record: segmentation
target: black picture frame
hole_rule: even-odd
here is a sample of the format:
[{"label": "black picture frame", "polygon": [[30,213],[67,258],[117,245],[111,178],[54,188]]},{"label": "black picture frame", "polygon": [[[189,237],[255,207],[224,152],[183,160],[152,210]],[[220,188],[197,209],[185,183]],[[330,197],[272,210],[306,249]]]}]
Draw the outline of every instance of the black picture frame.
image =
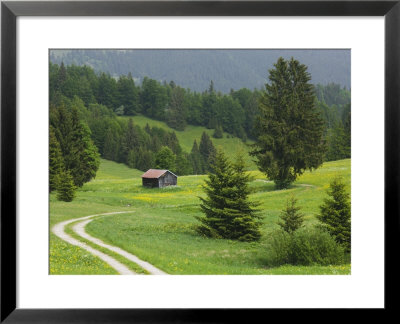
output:
[{"label": "black picture frame", "polygon": [[16,273],[16,189],[16,43],[17,39],[16,20],[18,16],[385,16],[385,204],[385,310],[390,310],[396,307],[394,295],[398,282],[398,277],[395,273],[394,259],[389,250],[399,244],[399,177],[399,165],[400,147],[399,143],[400,109],[400,0],[390,1],[315,1],[122,1],[93,1],[87,2],[65,1],[5,1],[1,3],[1,243],[1,322],[8,323],[138,323],[150,322],[159,323],[235,322],[243,315],[256,319],[266,310],[222,309],[206,310],[182,309],[16,309],[17,292]]}]

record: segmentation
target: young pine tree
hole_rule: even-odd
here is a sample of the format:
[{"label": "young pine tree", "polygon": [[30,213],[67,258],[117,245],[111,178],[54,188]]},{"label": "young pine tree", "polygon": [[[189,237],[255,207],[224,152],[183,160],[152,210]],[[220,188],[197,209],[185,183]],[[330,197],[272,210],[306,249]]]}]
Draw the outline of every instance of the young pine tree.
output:
[{"label": "young pine tree", "polygon": [[330,197],[325,199],[323,204],[320,208],[321,212],[317,217],[322,223],[322,225],[335,239],[335,240],[345,248],[348,253],[351,249],[351,207],[349,199],[349,195],[346,191],[345,185],[340,178],[335,178],[330,185],[330,187],[327,193]]},{"label": "young pine tree", "polygon": [[200,197],[201,203],[200,207],[205,216],[201,217],[196,217],[202,224],[197,228],[200,233],[209,237],[214,237],[238,240],[243,241],[255,241],[259,239],[261,235],[259,231],[259,217],[255,208],[256,204],[249,201],[249,197],[250,190],[248,184],[250,180],[249,176],[245,172],[243,158],[239,157],[237,161],[232,165],[227,159],[222,151],[218,150],[216,154],[215,162],[213,168],[213,172],[209,174],[207,179],[203,188],[206,194],[206,198]]},{"label": "young pine tree", "polygon": [[70,172],[68,171],[63,170],[58,176],[57,189],[57,199],[63,201],[68,202],[72,201],[75,196],[76,187],[74,183],[74,180]]},{"label": "young pine tree", "polygon": [[277,223],[284,231],[290,234],[294,233],[295,231],[303,226],[304,218],[304,214],[299,212],[301,207],[296,206],[298,200],[293,196],[287,200],[286,208],[281,212],[280,219],[282,219]]},{"label": "young pine tree", "polygon": [[222,128],[218,123],[214,131],[213,136],[215,138],[223,138],[223,132]]},{"label": "young pine tree", "polygon": [[259,214],[257,207],[259,203],[250,201],[249,197],[251,190],[249,184],[252,178],[245,170],[245,163],[243,155],[239,153],[236,158],[236,160],[232,165],[233,173],[234,195],[231,207],[233,217],[233,225],[231,238],[237,239],[241,241],[258,241],[261,237],[260,227],[261,225],[261,217]]}]

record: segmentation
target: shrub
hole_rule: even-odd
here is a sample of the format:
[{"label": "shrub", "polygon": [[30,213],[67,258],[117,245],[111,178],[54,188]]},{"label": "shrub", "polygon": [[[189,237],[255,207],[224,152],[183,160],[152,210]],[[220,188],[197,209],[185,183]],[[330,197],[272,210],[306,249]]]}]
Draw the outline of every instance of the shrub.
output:
[{"label": "shrub", "polygon": [[315,227],[313,228],[306,228],[300,229],[295,232],[290,234],[282,230],[278,230],[271,235],[268,247],[267,263],[271,266],[277,266],[285,264],[300,265],[306,266],[309,265],[323,265],[342,264],[344,261],[344,250],[327,232]]},{"label": "shrub", "polygon": [[313,229],[306,229],[297,231],[295,235],[293,236],[291,244],[290,259],[292,264],[303,265],[309,265],[316,264],[323,265],[340,264],[344,262],[344,249],[330,236],[328,232],[315,228]]},{"label": "shrub", "polygon": [[277,266],[289,263],[290,253],[291,235],[286,232],[282,230],[278,230],[273,232],[269,239],[267,251],[267,264],[270,266]]}]

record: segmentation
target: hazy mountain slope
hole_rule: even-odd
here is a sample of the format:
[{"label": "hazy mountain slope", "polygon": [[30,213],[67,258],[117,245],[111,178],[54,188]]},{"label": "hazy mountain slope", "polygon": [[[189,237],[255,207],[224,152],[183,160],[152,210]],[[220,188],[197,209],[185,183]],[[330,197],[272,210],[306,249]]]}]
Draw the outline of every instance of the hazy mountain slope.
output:
[{"label": "hazy mountain slope", "polygon": [[312,83],[317,84],[337,83],[350,89],[350,50],[51,50],[50,55],[50,60],[55,63],[59,63],[91,66],[97,71],[104,71],[116,76],[131,73],[139,82],[145,76],[161,81],[173,81],[177,84],[196,91],[202,91],[209,87],[210,80],[214,80],[216,90],[227,92],[232,88],[236,90],[243,87],[252,89],[263,87],[268,75],[268,71],[281,55],[286,58],[294,57],[302,63],[307,65],[312,76]]}]

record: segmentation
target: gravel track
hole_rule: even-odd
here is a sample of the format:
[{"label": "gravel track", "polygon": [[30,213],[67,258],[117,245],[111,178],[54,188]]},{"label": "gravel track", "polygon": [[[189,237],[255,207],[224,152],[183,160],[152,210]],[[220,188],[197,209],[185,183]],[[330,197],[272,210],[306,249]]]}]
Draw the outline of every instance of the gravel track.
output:
[{"label": "gravel track", "polygon": [[151,274],[156,275],[167,275],[167,274],[149,263],[140,259],[136,256],[118,247],[107,244],[100,240],[87,234],[84,227],[95,218],[94,217],[126,213],[130,212],[116,212],[92,215],[73,219],[58,223],[52,229],[53,233],[60,238],[68,243],[82,248],[101,259],[112,267],[121,275],[134,275],[138,274],[131,270],[126,266],[114,258],[72,237],[65,232],[65,226],[75,222],[78,222],[71,228],[75,233],[81,237],[97,245],[112,251],[137,264]]}]

